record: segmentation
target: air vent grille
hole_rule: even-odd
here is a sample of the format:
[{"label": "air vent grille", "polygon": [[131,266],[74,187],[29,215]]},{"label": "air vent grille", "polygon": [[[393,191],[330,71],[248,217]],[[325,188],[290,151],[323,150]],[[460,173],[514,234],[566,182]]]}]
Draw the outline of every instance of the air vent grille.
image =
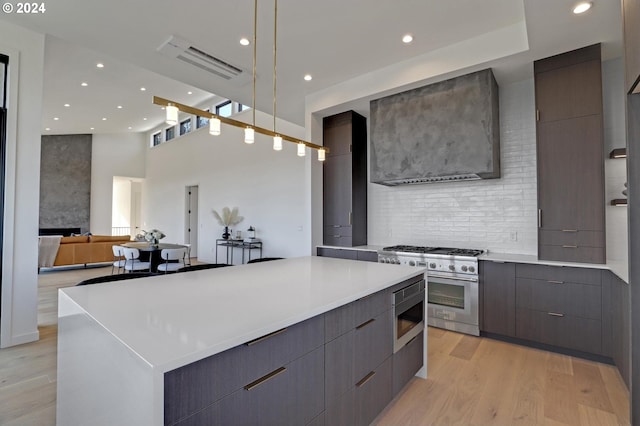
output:
[{"label": "air vent grille", "polygon": [[460,175],[439,176],[433,177],[426,177],[407,179],[387,180],[383,182],[374,182],[376,183],[388,186],[395,186],[413,184],[419,184],[436,183],[458,181],[479,180],[482,178],[476,174],[462,174]]}]

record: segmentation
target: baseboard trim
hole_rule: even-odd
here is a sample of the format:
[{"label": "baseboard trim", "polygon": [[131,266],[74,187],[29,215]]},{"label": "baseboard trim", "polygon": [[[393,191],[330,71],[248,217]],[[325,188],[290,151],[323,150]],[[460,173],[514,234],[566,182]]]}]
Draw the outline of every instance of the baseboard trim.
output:
[{"label": "baseboard trim", "polygon": [[11,336],[8,344],[2,347],[10,347],[32,342],[39,340],[39,331],[35,330],[37,331],[16,336]]}]

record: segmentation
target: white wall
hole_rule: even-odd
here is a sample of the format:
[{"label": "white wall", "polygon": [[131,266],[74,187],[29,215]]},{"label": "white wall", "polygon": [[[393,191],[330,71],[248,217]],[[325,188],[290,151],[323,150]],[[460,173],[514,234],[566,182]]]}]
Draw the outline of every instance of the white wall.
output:
[{"label": "white wall", "polygon": [[123,177],[144,178],[146,171],[146,163],[145,156],[148,143],[147,135],[143,133],[121,133],[117,134],[94,134],[92,141],[91,201],[90,230],[93,234],[111,235],[112,219],[113,178],[117,176]]},{"label": "white wall", "polygon": [[44,44],[44,36],[3,21],[0,27],[0,53],[10,55],[6,173],[4,231],[3,245],[2,296],[0,335],[0,346],[5,347],[37,340],[39,336],[37,325],[37,269],[38,249],[37,245],[39,202],[40,122],[42,103]]},{"label": "white wall", "polygon": [[[246,228],[252,225],[257,229],[257,236],[264,241],[264,256],[292,257],[310,254],[306,226],[308,214],[305,208],[305,165],[308,159],[297,157],[295,144],[284,142],[283,152],[272,151],[272,139],[265,136],[256,135],[256,141],[252,146],[243,143],[243,129],[222,125],[222,135],[216,137],[210,136],[206,128],[200,129],[169,142],[148,149],[143,209],[144,229],[157,228],[167,234],[165,242],[182,242],[184,234],[186,186],[199,185],[198,215],[199,221],[197,254],[201,261],[214,262],[215,238],[221,238],[223,228],[213,219],[212,208],[220,212],[223,207],[238,207],[240,215],[245,219],[233,231],[241,230],[246,237]],[[305,129],[279,120],[278,129],[291,136],[303,137]],[[273,125],[270,117],[257,111],[257,125],[269,128]],[[250,119],[251,111],[236,115],[234,119],[245,120]],[[219,254],[219,263],[224,262],[224,256]],[[237,250],[235,264],[241,254]],[[313,154],[307,148],[307,157]]]},{"label": "white wall", "polygon": [[628,260],[628,234],[627,217],[628,211],[626,207],[616,207],[609,204],[611,199],[626,198],[621,192],[624,188],[624,184],[627,180],[625,159],[609,159],[609,154],[613,149],[626,147],[626,129],[624,75],[623,59],[617,59],[604,62],[602,67],[603,77],[604,134],[605,156],[605,192],[607,237],[607,263],[619,263],[626,264]]},{"label": "white wall", "polygon": [[131,180],[121,177],[114,177],[113,182],[112,209],[112,227],[131,227],[131,212],[132,190]]},{"label": "white wall", "polygon": [[537,251],[536,194],[536,153],[534,95],[533,79],[499,87],[500,100],[501,178],[487,180],[390,187],[369,183],[369,222],[369,244],[394,244],[449,245],[462,247],[487,249],[491,251],[535,255]]}]

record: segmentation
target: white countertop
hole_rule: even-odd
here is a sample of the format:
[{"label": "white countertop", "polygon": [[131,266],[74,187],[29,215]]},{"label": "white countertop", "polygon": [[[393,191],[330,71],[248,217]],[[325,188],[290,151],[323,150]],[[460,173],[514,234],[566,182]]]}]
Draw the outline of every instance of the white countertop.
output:
[{"label": "white countertop", "polygon": [[60,290],[97,322],[155,370],[166,372],[315,316],[426,272],[421,268],[311,256],[229,267],[67,288]]}]

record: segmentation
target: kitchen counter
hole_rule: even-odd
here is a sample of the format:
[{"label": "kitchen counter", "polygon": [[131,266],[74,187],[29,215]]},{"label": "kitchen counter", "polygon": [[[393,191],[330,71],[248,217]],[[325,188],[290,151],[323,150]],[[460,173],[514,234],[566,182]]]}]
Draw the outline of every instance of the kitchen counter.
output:
[{"label": "kitchen counter", "polygon": [[478,257],[479,260],[502,262],[523,263],[544,265],[572,267],[610,270],[623,280],[628,283],[628,266],[623,262],[609,262],[606,264],[593,264],[587,263],[565,262],[545,260],[540,260],[537,256],[533,255],[514,254],[489,252]]},{"label": "kitchen counter", "polygon": [[109,420],[98,424],[111,424],[111,411],[153,413],[153,421],[148,417],[139,424],[162,424],[163,384],[164,373],[324,313],[424,273],[424,269],[312,256],[208,270],[61,289],[59,293],[58,370],[58,424],[80,424],[83,417],[95,419],[96,410],[104,412]]}]

